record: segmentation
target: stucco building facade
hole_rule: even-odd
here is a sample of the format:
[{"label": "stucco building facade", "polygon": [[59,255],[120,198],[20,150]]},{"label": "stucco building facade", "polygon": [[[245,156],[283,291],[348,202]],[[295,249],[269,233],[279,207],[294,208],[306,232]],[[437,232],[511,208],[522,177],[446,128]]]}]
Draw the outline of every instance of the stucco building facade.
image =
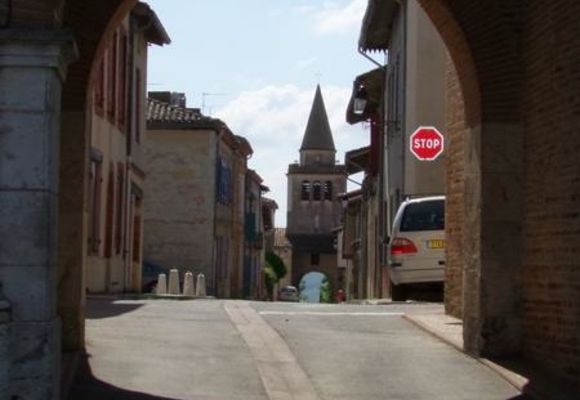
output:
[{"label": "stucco building facade", "polygon": [[151,93],[148,103],[147,138],[145,155],[147,180],[146,185],[147,201],[144,213],[145,230],[144,249],[144,259],[165,268],[178,268],[182,276],[187,271],[205,274],[209,294],[221,297],[228,297],[240,294],[243,246],[243,225],[245,181],[233,178],[245,174],[246,160],[252,151],[247,140],[234,135],[222,121],[201,115],[198,109],[186,108],[184,102],[179,103],[169,92]]},{"label": "stucco building facade", "polygon": [[90,131],[91,141],[89,170],[87,263],[86,268],[86,290],[91,293],[134,291],[139,292],[141,288],[142,243],[143,227],[142,219],[144,196],[144,158],[146,85],[148,44],[153,43],[159,45],[168,44],[170,40],[155,13],[144,3],[138,3],[131,13],[124,20],[107,43],[103,57],[98,65],[92,95],[92,112],[90,116]]}]

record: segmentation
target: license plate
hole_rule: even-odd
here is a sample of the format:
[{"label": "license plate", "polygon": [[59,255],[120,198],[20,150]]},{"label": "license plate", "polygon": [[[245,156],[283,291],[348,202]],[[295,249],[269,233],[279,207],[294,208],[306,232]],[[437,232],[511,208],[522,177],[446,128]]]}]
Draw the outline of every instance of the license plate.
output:
[{"label": "license plate", "polygon": [[430,249],[444,249],[445,247],[445,242],[446,241],[438,239],[440,240],[428,240],[427,243],[427,248]]}]

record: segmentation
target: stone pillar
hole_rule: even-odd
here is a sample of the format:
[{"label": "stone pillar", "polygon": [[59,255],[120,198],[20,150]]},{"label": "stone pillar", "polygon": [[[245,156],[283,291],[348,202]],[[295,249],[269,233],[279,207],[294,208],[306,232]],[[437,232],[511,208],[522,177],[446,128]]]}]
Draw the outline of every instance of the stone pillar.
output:
[{"label": "stone pillar", "polygon": [[52,31],[34,32],[36,31],[0,30],[0,154],[0,258],[0,280],[6,300],[11,306],[11,319],[7,338],[10,363],[6,398],[45,399],[58,399],[60,374],[60,322],[57,315],[56,274],[59,142],[61,91],[67,64],[75,56],[71,37],[61,32]]},{"label": "stone pillar", "polygon": [[64,352],[74,352],[81,351],[84,346],[85,273],[87,248],[87,191],[89,137],[89,131],[87,125],[87,114],[84,110],[80,111],[62,111],[61,116],[59,191],[58,235],[58,311],[62,324],[62,343]]},{"label": "stone pillar", "polygon": [[465,348],[469,353],[489,357],[508,356],[520,352],[521,330],[520,324],[521,306],[521,285],[520,280],[522,255],[523,171],[524,161],[523,144],[524,130],[517,124],[489,124],[471,129],[465,139],[465,197],[464,238],[463,311]]}]

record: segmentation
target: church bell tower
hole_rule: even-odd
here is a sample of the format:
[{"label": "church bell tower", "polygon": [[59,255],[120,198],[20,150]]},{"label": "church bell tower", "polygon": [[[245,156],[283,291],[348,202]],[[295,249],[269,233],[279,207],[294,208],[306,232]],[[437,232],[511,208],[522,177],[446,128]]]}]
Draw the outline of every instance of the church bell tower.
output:
[{"label": "church bell tower", "polygon": [[342,210],[337,194],[346,192],[346,177],[344,165],[336,164],[336,150],[320,86],[317,86],[313,102],[300,149],[300,162],[289,165],[287,176],[288,180],[288,197],[287,236],[292,245],[292,281],[297,287],[302,276],[308,272],[315,271],[324,273],[336,289],[337,261],[333,230],[340,225]]}]

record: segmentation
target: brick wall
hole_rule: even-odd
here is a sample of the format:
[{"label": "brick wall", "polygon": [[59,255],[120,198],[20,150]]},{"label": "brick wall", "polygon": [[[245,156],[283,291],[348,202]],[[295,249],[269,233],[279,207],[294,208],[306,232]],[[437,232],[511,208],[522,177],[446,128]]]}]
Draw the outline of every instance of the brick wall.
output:
[{"label": "brick wall", "polygon": [[445,170],[446,198],[446,246],[445,307],[447,313],[459,318],[462,317],[463,238],[464,190],[464,137],[467,133],[465,119],[465,108],[461,89],[456,71],[452,61],[448,58],[446,68],[446,134]]},{"label": "brick wall", "polygon": [[523,302],[523,349],[525,354],[576,380],[580,374],[580,140],[580,25],[580,2],[560,0],[550,1],[530,0],[524,35],[525,79],[524,102],[526,135],[525,148],[526,159],[525,192]]}]

